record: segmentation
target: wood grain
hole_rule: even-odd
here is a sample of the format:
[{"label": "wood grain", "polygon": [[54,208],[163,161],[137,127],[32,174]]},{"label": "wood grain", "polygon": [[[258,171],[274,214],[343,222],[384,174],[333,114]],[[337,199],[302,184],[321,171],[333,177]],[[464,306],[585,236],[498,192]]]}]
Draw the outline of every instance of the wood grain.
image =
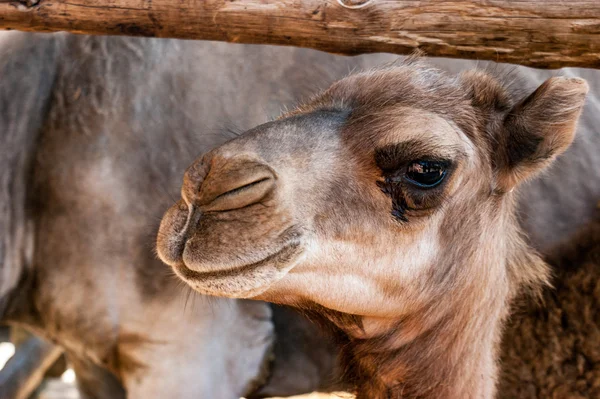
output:
[{"label": "wood grain", "polygon": [[0,0],[0,28],[34,31],[68,31],[77,33],[145,36],[213,40],[232,42],[289,45],[312,48],[334,53],[350,55],[375,52],[406,54],[420,48],[428,55],[515,63],[542,68],[573,66],[600,68],[600,1],[528,0],[481,1],[439,1],[330,0],[326,1],[302,0],[25,0]]}]

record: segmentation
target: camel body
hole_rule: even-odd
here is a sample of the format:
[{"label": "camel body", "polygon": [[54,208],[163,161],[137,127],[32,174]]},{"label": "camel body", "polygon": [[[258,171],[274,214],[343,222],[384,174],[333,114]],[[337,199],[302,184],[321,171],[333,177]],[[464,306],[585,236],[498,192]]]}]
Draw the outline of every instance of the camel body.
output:
[{"label": "camel body", "polygon": [[592,398],[600,396],[600,353],[596,347],[600,337],[600,216],[594,221],[552,249],[546,259],[553,271],[552,287],[545,287],[541,300],[534,301],[530,298],[522,298],[517,301],[503,337],[501,353],[501,373],[498,390],[499,398]]}]

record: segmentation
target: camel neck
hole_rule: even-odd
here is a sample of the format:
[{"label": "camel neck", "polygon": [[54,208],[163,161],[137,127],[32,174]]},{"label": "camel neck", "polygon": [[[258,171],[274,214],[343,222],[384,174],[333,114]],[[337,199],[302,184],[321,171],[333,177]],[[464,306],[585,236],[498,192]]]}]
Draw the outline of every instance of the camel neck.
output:
[{"label": "camel neck", "polygon": [[[357,386],[357,399],[436,398],[454,399],[477,398],[490,398],[494,397],[497,369],[495,361],[502,321],[506,313],[506,298],[499,297],[489,303],[480,303],[470,308],[466,306],[446,306],[447,312],[435,314],[435,310],[420,312],[395,321],[385,330],[380,330],[377,335],[364,337],[346,333],[344,363],[350,365],[347,380]],[[373,322],[363,317],[364,329],[377,330],[365,324]]]}]

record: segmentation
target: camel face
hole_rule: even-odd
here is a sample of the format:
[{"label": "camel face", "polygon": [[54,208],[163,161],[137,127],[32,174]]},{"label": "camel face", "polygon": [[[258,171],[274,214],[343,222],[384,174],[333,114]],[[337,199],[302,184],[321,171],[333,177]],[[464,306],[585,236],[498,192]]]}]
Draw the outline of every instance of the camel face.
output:
[{"label": "camel face", "polygon": [[[204,294],[232,297],[254,298],[303,307],[315,305],[338,312],[381,318],[397,317],[423,307],[434,298],[441,300],[480,280],[508,281],[506,267],[478,268],[497,246],[511,247],[502,229],[512,221],[511,191],[520,181],[539,170],[570,144],[587,87],[581,80],[554,79],[524,101],[515,103],[496,81],[484,74],[469,73],[457,78],[420,64],[408,64],[351,76],[339,82],[311,102],[273,122],[258,127],[196,160],[185,173],[181,199],[163,217],[157,243],[159,256],[190,286]],[[560,104],[569,104],[568,112],[550,112]]]},{"label": "camel face", "polygon": [[[351,288],[359,290],[361,282],[368,276],[371,286],[382,287],[388,286],[391,275],[401,273],[403,280],[410,281],[426,271],[439,250],[438,240],[432,240],[440,224],[439,210],[446,198],[450,198],[480,162],[468,137],[455,126],[432,112],[406,107],[399,112],[392,129],[369,137],[370,148],[365,148],[364,128],[346,131],[344,125],[349,117],[345,111],[330,110],[289,117],[260,127],[242,137],[207,154],[191,166],[185,175],[181,201],[170,210],[164,218],[159,237],[159,250],[162,258],[174,267],[177,273],[199,291],[216,295],[252,297],[267,290],[288,273],[310,273],[318,282],[346,295]],[[349,279],[347,286],[326,280],[341,273]],[[373,269],[372,265],[383,260],[386,267]],[[408,203],[399,203],[405,195]]]}]

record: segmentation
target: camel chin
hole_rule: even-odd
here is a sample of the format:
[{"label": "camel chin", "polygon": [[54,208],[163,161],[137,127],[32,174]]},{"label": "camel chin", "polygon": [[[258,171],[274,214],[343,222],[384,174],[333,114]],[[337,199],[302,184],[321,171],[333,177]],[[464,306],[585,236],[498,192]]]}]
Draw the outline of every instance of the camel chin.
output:
[{"label": "camel chin", "polygon": [[302,246],[297,243],[291,243],[273,254],[261,260],[237,268],[202,272],[196,271],[183,262],[173,265],[173,270],[183,281],[196,291],[205,295],[218,296],[230,298],[251,298],[261,295],[275,283],[285,277],[290,270],[300,261],[304,253]]}]

